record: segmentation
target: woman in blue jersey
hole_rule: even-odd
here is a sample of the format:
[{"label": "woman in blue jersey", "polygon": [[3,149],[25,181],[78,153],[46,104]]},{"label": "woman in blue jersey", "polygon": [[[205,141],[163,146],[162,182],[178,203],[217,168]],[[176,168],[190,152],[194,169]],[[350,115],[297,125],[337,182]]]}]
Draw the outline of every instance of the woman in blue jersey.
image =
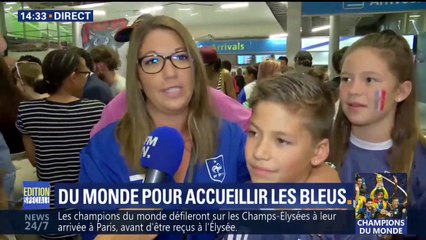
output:
[{"label": "woman in blue jersey", "polygon": [[368,173],[389,171],[407,173],[411,183],[409,187],[409,201],[412,208],[426,208],[426,176],[423,172],[426,168],[426,150],[424,146],[424,138],[420,131],[417,115],[415,69],[415,65],[413,55],[407,41],[402,37],[389,30],[378,33],[372,33],[357,41],[346,51],[342,67],[340,89],[340,107],[336,118],[332,136],[332,148],[331,155],[332,159],[337,165],[342,167],[341,176],[343,182],[351,182],[357,173]]},{"label": "woman in blue jersey", "polygon": [[[183,160],[174,178],[176,182],[221,183],[245,182],[251,180],[245,163],[244,150],[246,138],[242,129],[235,124],[219,119],[209,106],[206,73],[198,50],[188,30],[179,22],[172,18],[164,16],[156,16],[133,29],[129,45],[127,72],[126,78],[128,110],[122,120],[111,124],[96,134],[81,153],[81,167],[80,182],[110,183],[123,183],[143,180],[145,171],[140,165],[140,161],[143,145],[146,138],[154,129],[163,126],[173,127],[179,131],[185,140],[185,150]],[[222,167],[223,174],[212,174],[208,163],[215,159]],[[213,239],[215,235],[195,235],[190,239]],[[159,239],[182,239],[182,236],[159,236]],[[190,167],[194,164],[194,174],[188,174]]]}]

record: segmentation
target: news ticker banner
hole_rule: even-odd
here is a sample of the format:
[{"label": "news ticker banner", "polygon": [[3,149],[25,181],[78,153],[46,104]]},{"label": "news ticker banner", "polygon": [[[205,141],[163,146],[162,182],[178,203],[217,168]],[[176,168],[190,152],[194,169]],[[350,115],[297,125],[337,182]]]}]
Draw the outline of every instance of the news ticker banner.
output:
[{"label": "news ticker banner", "polygon": [[176,211],[168,210],[136,210],[102,211],[62,210],[28,210],[26,211],[0,211],[0,234],[53,234],[74,233],[79,234],[88,233],[123,234],[162,233],[189,234],[193,233],[232,234],[248,233],[255,234],[308,234],[312,233],[323,234],[353,234],[355,221],[352,211],[344,210],[238,210],[193,211],[181,210]]},{"label": "news ticker banner", "polygon": [[180,210],[176,211],[166,210],[131,210],[109,211],[59,210],[24,210],[22,211],[0,211],[0,234],[62,234],[66,233],[85,234],[141,234],[145,233],[190,234],[273,234],[326,234],[339,235],[343,234],[356,235],[378,235],[407,234],[421,236],[426,236],[424,225],[426,218],[426,211],[409,211],[410,219],[371,219],[355,220],[353,211],[345,210],[237,210],[193,211]]},{"label": "news ticker banner", "polygon": [[[239,209],[280,208],[293,209],[353,209],[353,201],[355,195],[352,184],[267,184],[158,184],[142,184],[138,183],[120,184],[79,184],[55,184],[55,208],[69,208],[98,210],[126,208],[157,208],[177,210],[184,209],[196,210]],[[24,203],[31,198],[35,202],[40,198],[49,196],[49,189],[46,184],[45,187],[32,186],[24,186]],[[24,207],[32,204],[28,201]]]},{"label": "news ticker banner", "polygon": [[94,18],[93,10],[18,10],[18,22],[93,22]]}]

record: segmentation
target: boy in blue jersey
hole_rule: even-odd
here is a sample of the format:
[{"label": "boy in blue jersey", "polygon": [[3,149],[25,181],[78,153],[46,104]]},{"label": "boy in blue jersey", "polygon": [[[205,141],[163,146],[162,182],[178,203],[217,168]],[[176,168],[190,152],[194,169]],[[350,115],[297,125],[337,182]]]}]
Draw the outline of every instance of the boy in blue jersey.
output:
[{"label": "boy in blue jersey", "polygon": [[[321,183],[340,182],[337,172],[326,163],[329,152],[329,139],[333,122],[334,108],[331,92],[320,80],[306,74],[298,73],[293,71],[258,83],[249,101],[253,109],[253,113],[249,129],[245,154],[250,175],[253,183]],[[319,236],[311,235],[284,235],[227,235],[228,239],[244,239],[248,240],[259,239],[314,239]]]},{"label": "boy in blue jersey", "polygon": [[424,171],[426,167],[426,155],[425,140],[418,123],[416,87],[414,58],[408,43],[404,38],[390,30],[386,30],[380,33],[372,33],[362,38],[349,47],[344,56],[341,74],[340,91],[340,108],[337,114],[332,136],[332,143],[331,160],[341,167],[341,177],[343,182],[351,182],[354,176],[358,173],[392,172],[407,173],[411,179],[408,188],[410,207],[415,208],[426,209],[426,175]]},{"label": "boy in blue jersey", "polygon": [[[211,108],[208,100],[207,79],[199,52],[188,30],[179,22],[172,18],[164,16],[155,16],[134,28],[129,43],[128,63],[126,81],[128,110],[122,120],[111,124],[96,134],[81,153],[81,166],[80,181],[98,183],[125,183],[133,181],[143,181],[147,169],[140,167],[140,160],[145,139],[156,127],[168,126],[177,129],[183,137],[185,142],[185,148],[182,162],[174,177],[175,182],[220,183],[248,182],[250,178],[245,162],[244,151],[246,136],[242,129],[237,125],[218,118]],[[125,238],[150,239],[182,239],[182,235],[166,235],[161,234],[157,236],[147,235],[130,235]],[[198,234],[189,236],[191,240],[207,240],[216,238],[215,234]],[[124,235],[97,235],[97,239],[112,239]],[[91,239],[96,236],[85,235],[84,238]],[[217,171],[213,174],[214,170],[211,166],[215,166]]]}]

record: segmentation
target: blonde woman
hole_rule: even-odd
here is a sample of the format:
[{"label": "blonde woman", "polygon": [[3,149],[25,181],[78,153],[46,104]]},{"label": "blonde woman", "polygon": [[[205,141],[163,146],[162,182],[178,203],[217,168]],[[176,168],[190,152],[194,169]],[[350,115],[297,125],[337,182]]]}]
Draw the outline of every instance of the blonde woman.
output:
[{"label": "blonde woman", "polygon": [[[144,141],[151,131],[158,127],[165,126],[173,127],[179,131],[185,140],[185,151],[181,165],[174,177],[175,182],[222,183],[249,182],[249,174],[245,163],[244,150],[246,137],[242,129],[237,125],[218,118],[210,106],[206,72],[198,49],[189,32],[181,23],[174,19],[166,16],[156,16],[133,29],[129,45],[127,72],[126,80],[128,109],[122,120],[111,124],[94,135],[88,145],[81,153],[81,167],[80,182],[110,183],[126,183],[136,179],[143,181],[145,170],[140,165],[140,158]],[[219,178],[209,175],[207,160],[217,159],[227,172]],[[214,239],[215,235],[195,235],[190,239]],[[188,177],[187,173],[190,165],[194,165],[194,178]],[[103,236],[98,237],[110,239],[115,236]],[[130,237],[137,239],[144,239],[138,235]],[[181,240],[183,236],[171,236]]]}]

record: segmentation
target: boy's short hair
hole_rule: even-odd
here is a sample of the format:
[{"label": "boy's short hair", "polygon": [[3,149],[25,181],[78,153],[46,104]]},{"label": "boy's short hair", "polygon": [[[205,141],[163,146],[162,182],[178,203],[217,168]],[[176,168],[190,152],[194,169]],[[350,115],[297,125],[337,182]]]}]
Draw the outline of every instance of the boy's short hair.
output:
[{"label": "boy's short hair", "polygon": [[120,66],[121,62],[120,61],[119,54],[113,49],[105,45],[99,45],[94,48],[90,51],[90,55],[92,56],[94,62],[97,63],[101,62],[106,64],[109,70],[117,70]]},{"label": "boy's short hair", "polygon": [[248,102],[254,109],[259,102],[269,101],[285,105],[291,112],[302,114],[305,118],[305,123],[315,142],[325,138],[330,138],[335,108],[330,89],[321,81],[307,74],[292,71],[266,80],[258,82]]}]

